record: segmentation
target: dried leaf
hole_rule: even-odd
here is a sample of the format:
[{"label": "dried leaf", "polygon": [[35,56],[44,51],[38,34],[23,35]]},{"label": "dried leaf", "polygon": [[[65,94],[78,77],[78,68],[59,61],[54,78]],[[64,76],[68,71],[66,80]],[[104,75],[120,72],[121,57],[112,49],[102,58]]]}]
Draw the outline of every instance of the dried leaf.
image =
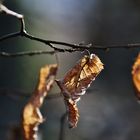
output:
[{"label": "dried leaf", "polygon": [[69,124],[69,128],[73,128],[77,126],[79,115],[77,106],[76,102],[72,101],[74,100],[69,99],[67,101],[66,99],[66,103],[65,101],[67,108],[68,106],[68,112]]},{"label": "dried leaf", "polygon": [[57,65],[55,64],[53,65],[48,65],[42,68],[41,68],[40,72],[39,81],[36,89],[29,101],[26,105],[23,110],[22,119],[23,117],[22,123],[24,138],[26,140],[36,140],[37,136],[36,131],[37,133],[38,127],[38,125],[44,121],[43,117],[40,111],[40,108],[43,103],[44,99],[47,95],[48,92],[52,86],[53,83],[55,79],[55,77],[57,70]]},{"label": "dried leaf", "polygon": [[100,73],[103,68],[103,65],[101,61],[95,54],[91,54],[90,56],[85,55],[70,71],[66,74],[63,80],[57,80],[57,83],[61,90],[64,97],[64,98],[66,105],[68,113],[69,125],[70,128],[73,128],[77,126],[78,119],[79,117],[77,105],[77,101],[79,101],[81,95],[85,94],[86,90],[90,85],[93,80],[95,80],[96,76]]},{"label": "dried leaf", "polygon": [[132,78],[134,86],[136,91],[136,95],[139,100],[140,100],[140,54],[139,54],[136,59],[133,65],[132,70]]}]

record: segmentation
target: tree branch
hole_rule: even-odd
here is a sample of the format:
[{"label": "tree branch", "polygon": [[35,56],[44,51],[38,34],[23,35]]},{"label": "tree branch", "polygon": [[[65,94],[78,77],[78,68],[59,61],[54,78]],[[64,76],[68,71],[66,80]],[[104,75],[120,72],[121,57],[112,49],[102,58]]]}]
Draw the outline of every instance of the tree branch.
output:
[{"label": "tree branch", "polygon": [[15,17],[19,19],[22,19],[23,17],[23,15],[21,14],[19,14],[9,9],[5,6],[0,3],[0,11],[1,11],[7,14]]},{"label": "tree branch", "polygon": [[34,51],[24,52],[10,53],[4,52],[0,52],[0,56],[5,57],[15,57],[26,56],[30,56],[42,54],[53,54],[56,52],[54,51],[44,51],[40,50],[36,50]]},{"label": "tree branch", "polygon": [[14,32],[16,33],[12,33],[5,35],[1,37],[0,38],[0,42],[4,40],[5,40],[19,36],[20,36],[20,32]]},{"label": "tree branch", "polygon": [[[82,44],[72,44],[64,42],[55,41],[43,39],[38,37],[36,37],[28,33],[27,32],[25,26],[24,16],[13,11],[8,9],[8,8],[1,4],[0,5],[0,10],[5,13],[9,15],[14,16],[20,20],[21,26],[20,31],[18,32],[11,33],[3,36],[1,37],[0,38],[0,42],[8,39],[13,38],[20,36],[23,37],[36,41],[43,43],[49,46],[55,50],[55,52],[73,52],[73,51],[81,49],[81,50],[88,49],[90,48],[91,44],[86,45]],[[71,48],[73,49],[63,49],[54,47],[53,44],[61,45],[66,46]],[[23,52],[22,56],[24,54]],[[19,56],[19,54],[16,55]],[[38,54],[40,54],[39,52]],[[26,56],[26,53],[25,54]]]},{"label": "tree branch", "polygon": [[[37,51],[38,50],[26,52],[19,52],[12,54],[5,52],[0,52],[0,56],[11,57],[21,56],[30,55],[30,56],[32,55],[49,54],[53,54],[57,52],[67,52],[84,51],[85,49],[88,50],[105,50],[114,49],[127,48],[125,49],[134,48],[138,48],[140,47],[140,43],[129,44],[119,45],[106,45],[108,46],[103,45],[81,44],[74,44],[58,41],[48,40],[33,36],[34,35],[29,34],[26,30],[25,22],[24,20],[24,16],[13,11],[8,9],[8,8],[1,4],[0,5],[0,11],[1,11],[7,14],[15,17],[19,19],[21,24],[20,31],[8,34],[1,37],[0,38],[0,42],[11,38],[20,37],[25,37],[25,38],[40,42],[44,44],[49,46],[51,48],[55,50],[53,51],[45,51],[41,50]],[[52,45],[60,45],[65,46],[70,48],[68,49],[64,49],[55,47]]]}]

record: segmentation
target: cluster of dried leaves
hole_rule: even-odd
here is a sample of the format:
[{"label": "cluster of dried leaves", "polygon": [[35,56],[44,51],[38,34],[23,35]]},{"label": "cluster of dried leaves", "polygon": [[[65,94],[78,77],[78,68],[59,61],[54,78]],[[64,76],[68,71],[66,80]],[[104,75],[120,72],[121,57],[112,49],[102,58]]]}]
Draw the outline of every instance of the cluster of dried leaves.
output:
[{"label": "cluster of dried leaves", "polygon": [[[85,94],[85,93],[87,89],[90,85],[91,83],[101,71],[103,69],[103,65],[101,61],[95,54],[91,54],[90,56],[85,55],[81,60],[79,60],[77,64],[65,75],[63,79],[57,80],[56,81],[61,90],[65,103],[67,110],[69,126],[71,128],[73,128],[77,126],[77,124],[79,116],[77,105],[77,101],[79,101],[81,95]],[[58,66],[57,67],[57,63],[52,65],[48,65],[42,68],[41,68],[40,72],[39,81],[37,86],[32,96],[28,102],[25,106],[23,110],[22,117],[22,124],[24,139],[27,140],[33,140],[37,139],[37,133],[39,124],[43,122],[44,120],[42,115],[40,111],[40,108],[43,103],[44,99],[47,95],[47,94],[50,90],[55,80],[56,75]]]},{"label": "cluster of dried leaves", "polygon": [[[25,106],[23,110],[22,117],[22,124],[24,139],[27,140],[36,140],[37,138],[37,133],[39,124],[41,124],[44,120],[42,115],[40,111],[40,107],[42,106],[45,96],[46,97],[52,86],[55,81],[59,87],[64,98],[64,100],[66,107],[67,114],[68,116],[69,128],[73,128],[76,127],[78,122],[79,116],[77,105],[77,103],[80,99],[81,95],[84,95],[87,89],[97,76],[103,69],[103,64],[99,58],[94,54],[92,54],[89,56],[86,55],[78,61],[72,69],[67,72],[63,79],[55,80],[58,67],[58,65],[57,64],[47,65],[46,66],[41,68],[40,72],[39,81],[35,90],[32,96],[28,102]],[[136,91],[138,99],[140,99],[140,54],[139,54],[134,63],[132,70],[132,76],[134,87]]]}]

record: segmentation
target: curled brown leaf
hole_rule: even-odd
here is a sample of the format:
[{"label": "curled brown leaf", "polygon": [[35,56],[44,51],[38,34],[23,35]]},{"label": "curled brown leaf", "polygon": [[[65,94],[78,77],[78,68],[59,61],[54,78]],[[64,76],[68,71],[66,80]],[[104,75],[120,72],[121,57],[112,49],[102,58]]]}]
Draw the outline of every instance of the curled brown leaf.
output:
[{"label": "curled brown leaf", "polygon": [[99,58],[94,54],[92,54],[89,56],[85,55],[69,72],[65,75],[64,79],[56,81],[62,92],[65,101],[68,114],[69,123],[69,127],[72,128],[76,127],[77,125],[78,119],[79,117],[77,105],[76,103],[80,100],[80,96],[84,94],[86,94],[85,93],[87,89],[90,85],[93,80],[95,80],[96,76],[100,73],[103,68],[103,64]]},{"label": "curled brown leaf", "polygon": [[22,124],[24,139],[27,140],[36,140],[37,136],[36,132],[37,132],[38,129],[38,125],[44,121],[43,117],[40,111],[40,108],[43,103],[44,99],[47,95],[48,92],[52,86],[55,79],[56,74],[57,70],[57,65],[55,64],[51,65],[48,65],[42,68],[41,68],[40,72],[39,81],[37,86],[32,96],[28,102],[25,106],[23,110],[22,117]]}]

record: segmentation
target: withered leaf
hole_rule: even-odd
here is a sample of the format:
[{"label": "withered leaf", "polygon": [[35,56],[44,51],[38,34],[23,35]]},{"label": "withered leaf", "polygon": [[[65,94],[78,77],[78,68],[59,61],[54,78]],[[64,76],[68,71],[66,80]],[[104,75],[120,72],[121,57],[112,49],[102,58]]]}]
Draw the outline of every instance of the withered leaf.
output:
[{"label": "withered leaf", "polygon": [[65,100],[66,105],[68,109],[68,114],[69,124],[69,128],[73,128],[77,126],[79,116],[78,109],[76,103],[77,102],[75,102],[71,99],[67,99],[69,100]]},{"label": "withered leaf", "polygon": [[76,127],[77,125],[78,120],[79,116],[77,105],[77,101],[79,101],[81,95],[85,94],[86,90],[90,85],[93,80],[95,80],[96,76],[100,73],[103,68],[103,64],[99,58],[94,54],[92,54],[89,56],[85,55],[65,76],[64,79],[56,81],[61,90],[64,97],[65,103],[67,108],[69,124],[69,127],[72,128]]},{"label": "withered leaf", "polygon": [[28,102],[25,106],[23,110],[22,117],[22,124],[24,139],[27,140],[35,140],[37,139],[37,135],[36,133],[38,129],[38,125],[44,121],[43,117],[40,111],[40,108],[43,103],[44,99],[47,95],[48,92],[52,86],[55,79],[56,74],[57,70],[57,65],[55,64],[51,64],[53,65],[46,65],[46,66],[41,68],[40,72],[39,81],[37,86],[32,96]]},{"label": "withered leaf", "polygon": [[136,95],[139,100],[140,100],[140,54],[139,54],[136,59],[133,65],[132,70],[132,78],[134,87],[136,91]]}]

